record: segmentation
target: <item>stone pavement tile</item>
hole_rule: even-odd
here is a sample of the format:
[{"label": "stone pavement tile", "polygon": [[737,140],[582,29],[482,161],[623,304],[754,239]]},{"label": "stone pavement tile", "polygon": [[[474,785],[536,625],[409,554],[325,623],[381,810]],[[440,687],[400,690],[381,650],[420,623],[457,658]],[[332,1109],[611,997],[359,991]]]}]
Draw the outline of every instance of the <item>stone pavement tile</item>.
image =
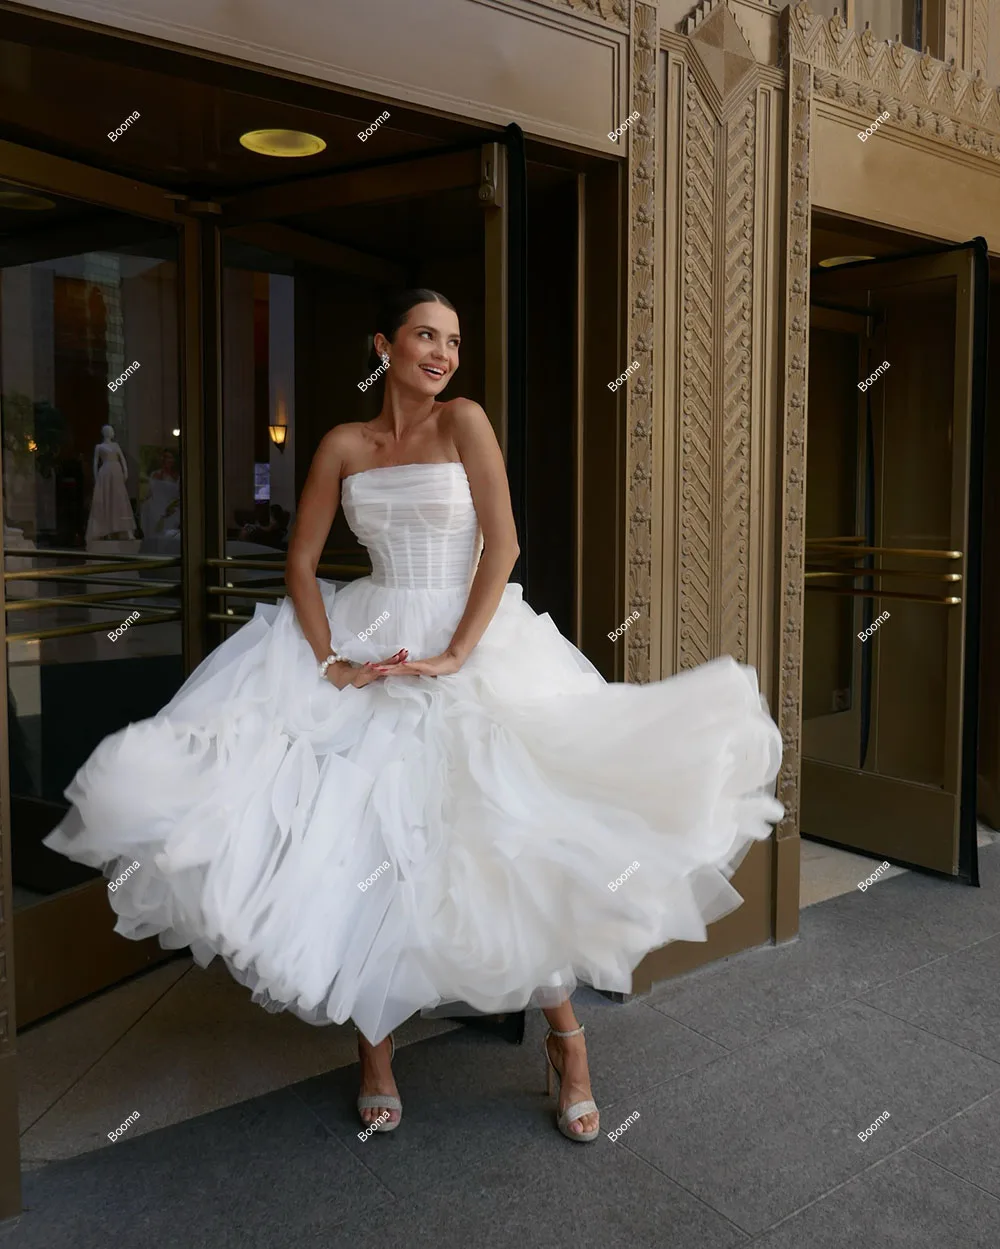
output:
[{"label": "stone pavement tile", "polygon": [[[551,1123],[527,1137],[519,1149],[462,1171],[432,1188],[403,1197],[394,1206],[378,1208],[338,1230],[345,1246],[419,1249],[510,1249],[511,1245],[547,1249],[590,1249],[597,1246],[626,1246],[630,1249],[734,1249],[749,1242],[741,1231],[633,1155],[616,1147],[603,1133],[594,1143],[580,1144],[565,1140]],[[315,1249],[327,1249],[318,1239]]]},{"label": "stone pavement tile", "polygon": [[923,1157],[1000,1198],[1000,1092],[984,1099],[934,1130],[910,1146],[910,1151]]},{"label": "stone pavement tile", "polygon": [[366,1166],[351,1156],[291,1093],[283,1090],[128,1141],[127,1134],[107,1149],[48,1166],[24,1176],[24,1215],[3,1225],[0,1243],[13,1249],[89,1249],[112,1244],[143,1246],[153,1249],[272,1249],[297,1246],[319,1233],[329,1237],[332,1227],[392,1199]]},{"label": "stone pavement tile", "polygon": [[[940,957],[947,948],[931,934],[921,938],[910,932],[900,933],[863,904],[872,901],[859,893],[856,898],[838,898],[803,911],[799,938],[779,946],[769,945],[741,953],[656,986],[640,1000],[730,1050],[752,1043],[780,1028],[792,1026],[836,1003],[851,998]],[[910,873],[884,885],[888,889],[912,877]],[[852,908],[845,914],[845,901]]]},{"label": "stone pavement tile", "polygon": [[[641,1113],[617,1144],[637,1154],[753,1236],[1000,1086],[1000,1066],[860,1004],[849,1002],[658,1087],[647,1096],[627,1099],[603,1112],[604,1125],[621,1123],[636,1109]],[[857,1137],[886,1109],[891,1117],[862,1143]]]},{"label": "stone pavement tile", "polygon": [[1000,1063],[1000,937],[995,937],[970,948],[952,954],[878,989],[861,999],[880,1010]]},{"label": "stone pavement tile", "polygon": [[853,1179],[752,1242],[754,1249],[843,1249],[848,1245],[875,1249],[995,1249],[1000,1242],[1000,1200],[906,1149]]}]

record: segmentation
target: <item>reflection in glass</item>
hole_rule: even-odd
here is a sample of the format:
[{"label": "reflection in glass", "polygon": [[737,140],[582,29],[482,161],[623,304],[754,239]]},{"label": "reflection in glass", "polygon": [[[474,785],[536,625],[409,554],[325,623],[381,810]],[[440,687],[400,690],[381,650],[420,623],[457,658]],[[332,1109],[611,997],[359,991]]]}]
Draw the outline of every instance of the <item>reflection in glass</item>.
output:
[{"label": "reflection in glass", "polygon": [[[3,449],[4,532],[13,880],[16,906],[29,905],[99,875],[40,845],[67,807],[62,792],[99,742],[127,724],[154,715],[170,698],[183,680],[178,564],[181,551],[176,233],[151,238],[156,228],[122,217],[124,246],[87,252],[87,226],[77,225],[82,250],[62,255],[76,204],[60,202],[60,230],[49,248],[36,216],[29,235],[12,223],[0,246],[0,419]],[[114,641],[107,636],[136,611],[139,618]]]}]

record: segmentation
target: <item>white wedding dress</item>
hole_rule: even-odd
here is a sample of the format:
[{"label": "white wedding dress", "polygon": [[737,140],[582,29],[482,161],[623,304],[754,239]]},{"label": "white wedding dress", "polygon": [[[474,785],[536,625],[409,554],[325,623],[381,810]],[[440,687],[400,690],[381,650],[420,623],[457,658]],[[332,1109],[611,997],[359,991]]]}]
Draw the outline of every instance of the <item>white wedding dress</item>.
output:
[{"label": "white wedding dress", "polygon": [[[521,585],[511,583],[479,644],[457,673],[439,677],[390,676],[361,689],[322,682],[290,599],[256,607],[254,618],[207,657],[159,714],[105,738],[65,791],[72,808],[45,844],[113,878],[134,861],[140,865],[109,898],[120,934],[137,940],[156,934],[167,949],[188,946],[201,966],[218,954],[261,1005],[322,1024],[353,1019],[374,1044],[417,1010],[501,1012],[556,1004],[580,982],[627,994],[633,969],[647,952],[673,939],[704,941],[707,925],[742,903],[728,879],[753,840],[767,838],[784,811],[773,795],[782,740],[760,697],[755,671],[726,657],[651,685],[609,684],[552,623],[523,602]],[[465,470],[453,461],[366,469],[343,480],[345,518],[370,555],[373,573],[341,588],[320,581],[336,650],[355,660],[383,659],[405,646],[414,660],[444,651],[462,615],[483,542]],[[383,616],[368,641],[358,637]]]}]

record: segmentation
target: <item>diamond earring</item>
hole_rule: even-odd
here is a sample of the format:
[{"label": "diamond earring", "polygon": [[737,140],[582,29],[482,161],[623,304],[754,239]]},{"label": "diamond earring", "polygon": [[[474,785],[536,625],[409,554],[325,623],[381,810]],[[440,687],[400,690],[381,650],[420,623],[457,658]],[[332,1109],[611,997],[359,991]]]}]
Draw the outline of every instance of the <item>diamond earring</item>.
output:
[{"label": "diamond earring", "polygon": [[384,366],[387,367],[389,366],[389,358],[387,353],[383,352],[380,358]]}]

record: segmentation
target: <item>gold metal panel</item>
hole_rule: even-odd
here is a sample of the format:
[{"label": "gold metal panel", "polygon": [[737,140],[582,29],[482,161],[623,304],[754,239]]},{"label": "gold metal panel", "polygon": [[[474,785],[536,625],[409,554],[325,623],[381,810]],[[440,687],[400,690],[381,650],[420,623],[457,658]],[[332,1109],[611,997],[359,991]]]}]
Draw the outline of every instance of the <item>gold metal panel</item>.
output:
[{"label": "gold metal panel", "polygon": [[[139,942],[126,940],[113,931],[117,916],[108,904],[106,880],[100,879],[14,912],[13,924],[16,947],[23,952],[31,950],[32,959],[21,958],[18,967],[18,1025],[22,1027],[127,976],[173,957],[175,952],[162,950],[154,937]],[[87,940],[79,940],[84,932]]]},{"label": "gold metal panel", "polygon": [[830,828],[836,829],[837,844],[951,874],[957,870],[958,820],[955,797],[939,788],[913,784],[805,758],[802,767],[802,832],[826,837]]}]

